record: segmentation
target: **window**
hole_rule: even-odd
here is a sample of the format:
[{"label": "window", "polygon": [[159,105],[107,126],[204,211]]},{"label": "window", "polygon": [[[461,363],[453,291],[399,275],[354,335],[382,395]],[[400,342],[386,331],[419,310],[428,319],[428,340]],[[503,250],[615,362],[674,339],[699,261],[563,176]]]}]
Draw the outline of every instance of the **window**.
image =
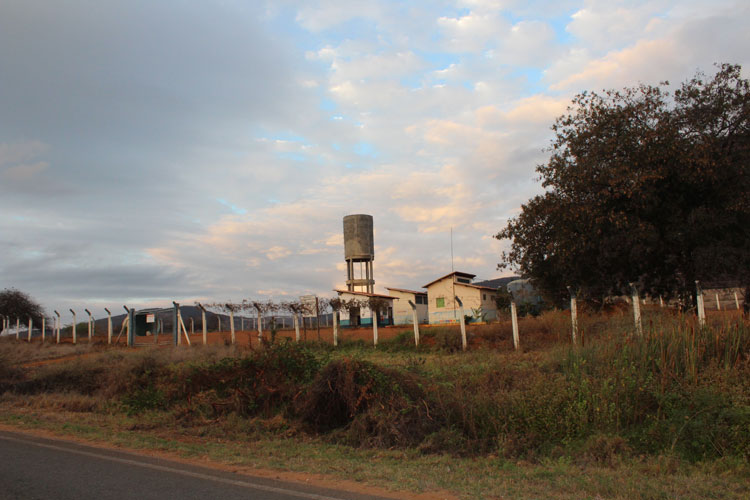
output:
[{"label": "window", "polygon": [[456,281],[460,283],[470,284],[471,282],[470,278],[458,277],[457,276]]},{"label": "window", "polygon": [[436,306],[437,308],[441,308],[445,307],[445,300],[443,297],[440,297],[436,298]]},{"label": "window", "polygon": [[427,303],[427,297],[423,295],[417,295],[415,296],[416,304],[422,304],[426,305]]},{"label": "window", "polygon": [[487,294],[483,294],[483,300],[486,301],[487,299]]}]

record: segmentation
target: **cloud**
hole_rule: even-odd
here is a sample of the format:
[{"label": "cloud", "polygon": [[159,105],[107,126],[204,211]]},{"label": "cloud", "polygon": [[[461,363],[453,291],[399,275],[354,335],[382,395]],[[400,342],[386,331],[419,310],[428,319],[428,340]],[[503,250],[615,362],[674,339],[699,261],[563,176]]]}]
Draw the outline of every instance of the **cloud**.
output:
[{"label": "cloud", "polygon": [[199,298],[239,299],[256,295],[327,293],[345,280],[341,217],[354,212],[375,216],[376,285],[414,288],[450,271],[451,227],[455,262],[481,277],[494,277],[502,243],[492,237],[528,198],[541,191],[534,169],[546,160],[553,122],[578,91],[689,78],[698,67],[710,72],[713,61],[748,63],[750,40],[747,2],[722,0],[709,4],[699,1],[611,2],[567,0],[554,3],[484,0],[449,2],[314,1],[226,2],[211,6],[115,1],[93,7],[82,1],[40,5],[14,0],[0,5],[0,199],[0,274],[8,285],[21,287],[48,304],[147,304]]},{"label": "cloud", "polygon": [[[725,4],[716,4],[715,8],[700,10],[688,3],[677,10],[675,17],[658,18],[658,23],[644,21],[648,15],[631,13],[629,17],[641,19],[640,23],[632,22],[642,27],[642,36],[630,33],[622,44],[612,42],[599,46],[612,48],[607,51],[592,51],[593,43],[585,49],[572,49],[568,54],[546,71],[545,78],[553,91],[574,91],[631,86],[640,82],[654,84],[664,80],[677,81],[686,80],[698,67],[708,71],[714,62],[734,62],[745,63],[749,61],[747,53],[740,48],[750,44],[750,35],[742,26],[750,14],[750,7],[741,3],[735,3],[730,7]],[[680,9],[692,9],[689,18]],[[602,33],[596,36],[607,38],[610,34]]]},{"label": "cloud", "polygon": [[460,17],[441,17],[436,21],[445,38],[445,45],[448,50],[455,52],[473,52],[480,51],[486,48],[488,44],[500,34],[509,30],[509,23],[496,13],[484,13],[472,12]]},{"label": "cloud", "polygon": [[508,111],[503,111],[494,106],[486,106],[477,110],[477,119],[482,126],[495,128],[512,124],[516,126],[522,123],[527,123],[544,126],[552,123],[554,119],[563,114],[570,102],[568,98],[558,98],[542,95],[537,95],[521,99]]},{"label": "cloud", "polygon": [[42,178],[42,174],[50,167],[49,161],[39,160],[38,157],[46,154],[49,148],[46,144],[36,141],[15,143],[0,143],[0,192],[8,196],[16,197],[20,194],[35,192],[47,193],[51,187],[47,179]]}]

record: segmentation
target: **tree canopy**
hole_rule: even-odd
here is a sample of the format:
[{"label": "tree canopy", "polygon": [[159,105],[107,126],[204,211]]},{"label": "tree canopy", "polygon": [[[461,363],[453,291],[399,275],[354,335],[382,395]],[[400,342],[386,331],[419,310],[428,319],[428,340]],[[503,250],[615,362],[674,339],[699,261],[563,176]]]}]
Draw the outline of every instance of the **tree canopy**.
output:
[{"label": "tree canopy", "polygon": [[595,299],[627,291],[629,282],[636,282],[642,290],[654,296],[690,296],[695,280],[750,284],[750,86],[737,65],[723,64],[712,78],[699,72],[670,94],[667,81],[657,86],[643,85],[600,94],[585,92],[576,96],[566,114],[555,120],[549,160],[536,168],[545,191],[522,206],[522,212],[495,236],[499,239],[512,239],[510,250],[503,253],[500,266],[516,267],[551,297],[567,297],[566,285],[573,286]]},{"label": "tree canopy", "polygon": [[20,319],[21,323],[27,322],[30,316],[36,322],[41,322],[44,312],[42,306],[37,303],[27,294],[18,290],[12,289],[5,289],[0,292],[0,315],[10,318],[11,320]]}]

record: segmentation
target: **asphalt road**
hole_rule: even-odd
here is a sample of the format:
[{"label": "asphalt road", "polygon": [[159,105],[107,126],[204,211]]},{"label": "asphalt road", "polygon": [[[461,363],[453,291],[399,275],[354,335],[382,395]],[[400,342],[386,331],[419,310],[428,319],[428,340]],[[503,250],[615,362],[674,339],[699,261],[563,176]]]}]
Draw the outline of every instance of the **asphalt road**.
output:
[{"label": "asphalt road", "polygon": [[159,500],[178,499],[182,500],[201,499],[326,500],[382,500],[384,498],[321,488],[211,469],[120,451],[95,448],[65,441],[54,440],[0,430],[0,500],[20,499],[29,500],[45,499],[66,500],[96,499],[101,500],[118,499]]}]

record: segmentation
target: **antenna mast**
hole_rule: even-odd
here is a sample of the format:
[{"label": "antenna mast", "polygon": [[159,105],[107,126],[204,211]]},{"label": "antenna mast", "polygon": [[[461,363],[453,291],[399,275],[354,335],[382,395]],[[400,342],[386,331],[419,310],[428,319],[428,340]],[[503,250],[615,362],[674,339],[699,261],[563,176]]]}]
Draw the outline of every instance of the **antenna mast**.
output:
[{"label": "antenna mast", "polygon": [[450,232],[450,239],[451,259],[451,271],[454,272],[454,264],[453,245],[453,236],[452,227],[451,225]]}]

